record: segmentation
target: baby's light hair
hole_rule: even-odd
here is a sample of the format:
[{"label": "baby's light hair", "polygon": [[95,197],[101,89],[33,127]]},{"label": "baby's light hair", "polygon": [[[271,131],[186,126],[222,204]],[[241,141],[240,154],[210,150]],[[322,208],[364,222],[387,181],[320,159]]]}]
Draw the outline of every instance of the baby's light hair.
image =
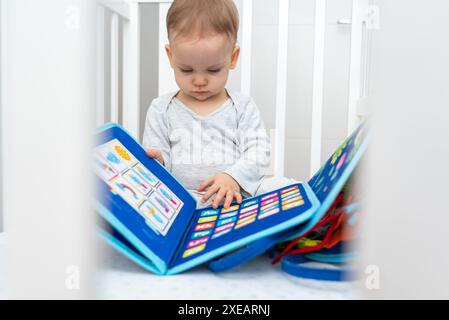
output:
[{"label": "baby's light hair", "polygon": [[169,40],[173,40],[175,36],[186,36],[194,34],[201,37],[213,34],[227,34],[230,39],[235,43],[237,40],[237,34],[239,26],[239,19],[238,12],[233,0],[174,0],[167,14],[167,29]]}]

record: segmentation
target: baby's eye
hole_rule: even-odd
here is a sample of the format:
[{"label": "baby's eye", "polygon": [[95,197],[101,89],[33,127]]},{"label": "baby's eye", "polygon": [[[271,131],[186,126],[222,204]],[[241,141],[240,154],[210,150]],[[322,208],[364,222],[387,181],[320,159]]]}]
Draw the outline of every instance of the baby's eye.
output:
[{"label": "baby's eye", "polygon": [[217,73],[221,71],[221,69],[214,69],[212,70],[208,70],[208,72],[213,73]]},{"label": "baby's eye", "polygon": [[189,69],[185,69],[179,68],[181,72],[185,73],[189,73],[193,71],[194,70]]}]

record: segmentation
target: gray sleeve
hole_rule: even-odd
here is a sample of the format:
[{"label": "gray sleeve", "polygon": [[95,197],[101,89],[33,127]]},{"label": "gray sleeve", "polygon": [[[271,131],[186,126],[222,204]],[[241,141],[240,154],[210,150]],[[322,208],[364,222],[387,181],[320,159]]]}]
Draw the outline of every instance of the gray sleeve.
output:
[{"label": "gray sleeve", "polygon": [[253,196],[255,193],[270,163],[270,141],[266,131],[258,109],[253,100],[249,100],[246,105],[240,106],[243,108],[239,117],[237,134],[238,146],[240,153],[240,157],[233,166],[224,171],[235,179],[240,184],[241,188]]},{"label": "gray sleeve", "polygon": [[153,101],[148,110],[146,118],[144,131],[143,136],[143,145],[145,149],[151,148],[152,149],[160,149],[164,160],[164,165],[169,171],[171,167],[170,151],[170,147],[168,127],[168,122],[166,116],[166,110],[162,107]]}]

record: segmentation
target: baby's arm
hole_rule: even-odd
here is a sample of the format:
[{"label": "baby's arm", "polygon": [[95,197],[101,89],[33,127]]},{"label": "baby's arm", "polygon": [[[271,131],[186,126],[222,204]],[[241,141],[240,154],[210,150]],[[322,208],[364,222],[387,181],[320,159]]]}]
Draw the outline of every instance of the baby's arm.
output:
[{"label": "baby's arm", "polygon": [[143,137],[143,145],[147,152],[148,156],[155,159],[169,169],[171,165],[170,158],[170,143],[168,137],[168,129],[165,110],[153,101],[147,113]]},{"label": "baby's arm", "polygon": [[206,193],[203,197],[203,201],[207,201],[213,194],[217,193],[213,205],[215,208],[226,195],[224,206],[226,209],[235,197],[238,203],[242,202],[240,188],[252,195],[254,195],[266,170],[269,165],[270,159],[270,142],[258,109],[253,100],[249,100],[245,106],[242,106],[243,110],[239,117],[237,134],[238,146],[240,153],[240,157],[235,164],[223,172],[202,182],[198,191],[204,190],[205,187],[210,186]]}]

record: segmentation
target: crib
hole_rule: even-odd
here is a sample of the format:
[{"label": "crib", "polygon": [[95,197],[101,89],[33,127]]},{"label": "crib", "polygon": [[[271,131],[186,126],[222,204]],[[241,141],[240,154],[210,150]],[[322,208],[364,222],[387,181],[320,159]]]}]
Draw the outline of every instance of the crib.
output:
[{"label": "crib", "polygon": [[[242,50],[237,69],[231,72],[228,84],[229,88],[251,95],[257,103],[271,138],[272,148],[272,159],[268,174],[291,177],[300,180],[308,180],[335,148],[366,116],[367,110],[364,102],[367,95],[367,89],[370,31],[379,27],[378,9],[366,0],[343,0],[339,1],[319,0],[235,0],[241,18],[238,42]],[[101,0],[95,4],[96,42],[96,91],[95,116],[97,125],[110,121],[118,122],[139,139],[141,139],[146,112],[153,98],[177,88],[164,49],[167,40],[165,17],[172,0]],[[2,115],[6,112],[5,106],[6,86],[5,82],[7,65],[6,46],[8,0],[0,0],[0,56],[1,66],[0,78]],[[6,137],[2,131],[0,140],[3,160]],[[65,14],[70,14],[78,8],[67,5]],[[0,161],[0,170],[5,166],[4,161]],[[6,130],[7,123],[3,123],[2,130]],[[4,193],[0,182],[0,196]]]},{"label": "crib", "polygon": [[[343,0],[339,2],[322,0],[236,0],[241,22],[238,41],[242,49],[238,68],[231,73],[228,88],[250,94],[259,106],[273,145],[270,174],[305,180],[311,176],[332,151],[366,115],[363,101],[366,94],[369,29],[376,27],[376,11],[367,0]],[[151,1],[118,1],[100,1],[94,6],[96,62],[91,62],[87,55],[82,56],[83,71],[94,71],[95,97],[92,102],[97,125],[110,121],[118,122],[140,140],[147,109],[152,99],[163,93],[177,89],[163,49],[166,42],[165,16],[171,2],[167,0]],[[30,223],[30,217],[25,211],[26,203],[15,189],[1,187],[28,182],[22,168],[12,165],[14,161],[26,157],[26,152],[19,149],[12,150],[7,144],[10,140],[22,146],[28,145],[25,137],[17,137],[22,122],[14,108],[7,105],[8,97],[22,98],[20,85],[7,86],[5,79],[12,76],[10,64],[19,69],[20,79],[29,80],[21,62],[28,58],[14,38],[22,29],[42,24],[37,13],[31,18],[20,13],[30,7],[45,15],[44,9],[51,9],[52,18],[61,23],[59,17],[91,9],[92,1],[79,1],[80,7],[73,6],[68,2],[26,4],[7,0],[0,0],[0,58],[1,118],[0,203],[0,218],[13,216],[22,221],[24,240],[39,229],[40,233],[36,241],[26,243],[30,251],[39,250],[39,241],[64,250],[64,242],[56,243],[45,230],[50,227],[44,222],[54,219],[54,207],[38,195],[45,195],[43,184],[49,187],[60,182],[58,175],[46,176],[44,172],[36,173],[31,185],[36,192],[29,194],[37,201],[33,209],[39,212],[39,218]],[[58,220],[58,235],[80,245],[70,252],[72,258],[78,258],[84,253],[86,246],[81,245],[85,239],[71,225],[78,222],[80,212],[89,211],[83,206],[89,202],[72,201],[64,220]],[[80,35],[92,34],[90,30],[64,25],[62,20],[62,28],[51,29],[59,41],[66,41],[57,48],[62,48],[57,62],[78,61],[79,54],[70,50],[69,38],[73,37],[75,48],[90,52]],[[75,180],[68,190],[56,190],[71,198],[81,194],[83,181],[77,168],[66,176]],[[50,250],[36,263],[35,270],[48,270],[47,260],[58,259],[62,262],[65,257],[54,256]],[[38,80],[52,66],[53,61],[47,60],[29,75]],[[45,86],[57,85],[62,72],[52,71],[57,77],[46,76]],[[78,99],[79,93],[64,88],[61,99]],[[30,48],[52,47],[53,41],[41,46],[29,33]],[[51,130],[39,132],[41,137],[63,128],[50,120]],[[76,100],[74,106],[82,106],[87,110],[92,100]],[[79,138],[80,128],[73,126],[79,131],[62,130],[71,138]],[[49,145],[41,142],[42,151],[59,156]],[[70,121],[81,125],[84,108]],[[25,88],[29,92],[37,93],[38,89],[31,80]],[[52,116],[59,105],[52,100],[55,108],[43,111]],[[37,279],[24,269],[20,276],[28,275],[31,283]],[[88,78],[83,74],[77,74],[71,81]],[[11,105],[26,106],[27,98]],[[57,265],[50,265],[55,274],[61,274]],[[70,72],[76,73],[74,66],[68,65]],[[55,278],[54,286],[58,286],[59,280]],[[9,20],[8,12],[16,19]],[[53,27],[49,21],[44,27]],[[11,125],[4,119],[14,120]],[[26,66],[34,66],[28,60]],[[71,110],[68,104],[64,110]],[[40,239],[43,234],[49,238]]]},{"label": "crib", "polygon": [[[253,95],[271,134],[274,151],[272,173],[306,180],[334,148],[375,107],[378,133],[367,167],[367,226],[364,246],[367,283],[382,269],[382,291],[378,280],[368,289],[368,298],[423,298],[447,296],[447,257],[441,254],[447,241],[446,193],[445,162],[448,156],[447,143],[447,66],[448,46],[441,40],[448,37],[448,1],[435,1],[429,4],[416,1],[331,0],[236,0],[242,21],[239,37],[242,53],[238,68],[231,75],[228,87]],[[11,262],[13,274],[4,280],[19,282],[16,298],[88,298],[89,272],[81,253],[89,255],[93,247],[78,230],[94,225],[83,213],[94,214],[81,205],[91,199],[84,192],[79,166],[73,156],[64,158],[73,166],[65,178],[73,178],[72,186],[65,191],[58,176],[65,172],[55,165],[53,172],[36,171],[29,180],[22,160],[28,156],[26,147],[38,145],[42,159],[36,162],[43,167],[51,156],[61,156],[50,145],[38,141],[50,133],[59,142],[81,140],[85,110],[71,110],[77,107],[95,110],[95,117],[90,114],[84,120],[96,118],[96,125],[109,121],[118,121],[140,139],[145,112],[152,98],[173,88],[172,75],[162,51],[165,39],[163,18],[171,1],[100,1],[97,6],[92,0],[0,0],[0,271],[0,298],[3,298],[5,261]],[[237,272],[220,277],[210,272],[187,274],[161,280],[124,264],[122,260],[111,259],[106,264],[112,267],[105,273],[109,298],[117,298],[119,294],[140,298],[136,293],[154,292],[158,298],[261,299],[283,299],[352,298],[325,287],[312,288],[282,277],[265,264],[247,264]],[[42,89],[46,90],[37,102],[40,106],[51,105],[43,112],[49,127],[30,126],[41,130],[17,137],[23,122],[17,109],[26,109],[31,96]],[[82,272],[81,288],[63,286],[76,270],[76,263]],[[56,47],[58,55],[36,64],[28,58],[37,52],[41,56]],[[67,30],[64,18],[81,13],[82,24]],[[437,241],[430,247],[422,239],[422,230],[429,230]],[[18,220],[15,242],[9,239],[11,216]],[[47,187],[53,187],[55,204],[49,205]],[[61,210],[56,206],[65,204],[61,195],[75,200]],[[59,88],[57,99],[53,99],[51,85]],[[64,75],[75,89],[60,83]],[[377,3],[383,11],[379,30],[379,9],[372,3]],[[66,117],[72,120],[61,125],[56,120]],[[392,246],[391,239],[401,239],[400,246]],[[211,287],[222,289],[223,296],[211,291]],[[62,104],[64,113],[52,115]],[[88,38],[96,30],[96,43]],[[96,53],[96,63],[91,61],[91,53]],[[13,74],[17,84],[8,81]],[[30,137],[35,139],[31,145],[26,139]],[[28,193],[21,197],[21,187]],[[12,248],[6,256],[2,250]]]}]

